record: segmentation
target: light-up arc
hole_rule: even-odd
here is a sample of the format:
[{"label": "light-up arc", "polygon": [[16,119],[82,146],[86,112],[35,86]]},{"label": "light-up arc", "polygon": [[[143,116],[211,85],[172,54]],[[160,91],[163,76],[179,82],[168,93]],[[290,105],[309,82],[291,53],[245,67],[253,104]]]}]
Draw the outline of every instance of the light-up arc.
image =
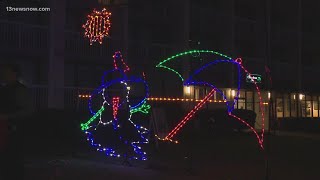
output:
[{"label": "light-up arc", "polygon": [[[263,143],[264,141],[264,131],[265,125],[264,108],[262,99],[260,89],[256,82],[253,82],[257,91],[257,92],[259,99],[259,105],[261,114],[262,122],[262,129],[261,136],[259,136],[257,131],[245,121],[242,119],[238,117],[233,114],[232,113],[233,110],[228,110],[228,114],[243,123],[252,130],[255,134],[262,149],[264,149]],[[198,70],[187,80],[186,81],[187,84],[201,84],[209,86],[213,88],[217,88],[216,87],[209,83],[205,82],[192,82],[192,77],[193,77],[197,74],[198,74],[205,69],[212,65],[214,65],[217,63],[214,61],[205,65]],[[242,64],[242,60],[241,58],[237,58],[233,63],[237,63],[245,73],[251,75],[251,74]],[[239,80],[240,82],[240,77]]]},{"label": "light-up arc", "polygon": [[[221,62],[227,62],[236,64],[244,71],[249,74],[250,74],[242,65],[242,59],[240,58],[233,60],[229,57],[220,53],[214,51],[204,50],[192,50],[190,51],[184,52],[171,57],[159,63],[156,67],[161,68],[163,68],[173,72],[180,77],[181,80],[184,81],[184,85],[198,84],[198,85],[202,83],[200,83],[190,81],[190,77],[186,82],[184,79],[181,74],[177,71],[163,64],[167,62],[175,59],[178,57],[190,54],[197,53],[210,53],[222,56],[223,57],[230,59],[228,60],[218,60]],[[251,129],[255,134],[257,138],[261,148],[264,149],[263,143],[264,135],[264,117],[263,104],[261,96],[260,90],[256,83],[254,83],[255,86],[259,97],[260,103],[260,107],[262,118],[262,129],[261,138],[258,134],[256,130],[247,123],[247,122],[240,118],[232,114],[232,112],[234,109],[235,100],[232,107],[230,107],[227,103],[228,114],[243,123]],[[197,110],[193,109],[192,111],[187,114],[187,116],[162,140],[169,140],[175,142],[177,142],[172,140],[173,137],[183,126],[192,116],[188,115],[191,113],[195,114]],[[240,81],[241,75],[240,68],[238,68],[238,90],[237,95],[235,98],[236,102],[237,101],[239,96],[240,90]],[[194,75],[199,73],[210,65],[217,64],[217,62],[212,62],[208,64],[199,69]],[[224,101],[228,101],[227,100],[223,93],[217,89],[215,90],[221,94],[223,95]],[[214,86],[208,83],[204,82],[202,84],[206,84],[213,88],[215,88]],[[199,104],[202,103],[201,101]],[[161,139],[160,137],[157,138]],[[208,100],[210,99],[205,99]]]},{"label": "light-up arc", "polygon": [[194,109],[190,111],[178,125],[164,138],[167,139],[172,139],[173,136],[184,126],[186,122],[192,118],[195,114],[206,102],[208,100],[214,95],[215,89],[212,89],[206,97],[194,107]]},{"label": "light-up arc", "polygon": [[[81,128],[85,133],[90,144],[98,150],[96,151],[104,152],[107,156],[116,157],[125,157],[131,159],[147,160],[146,153],[141,149],[143,148],[139,145],[146,144],[149,142],[146,136],[148,130],[142,126],[135,124],[132,120],[132,114],[140,112],[147,114],[150,110],[151,106],[146,103],[147,99],[149,95],[149,89],[144,75],[144,79],[140,78],[136,78],[132,77],[128,78],[125,72],[129,71],[130,69],[125,63],[120,52],[118,50],[114,55],[114,69],[105,73],[102,80],[102,85],[97,89],[92,94],[88,95],[89,101],[89,106],[90,112],[94,115],[85,123],[81,124]],[[95,142],[94,135],[91,131],[96,131],[99,126],[105,126],[113,123],[113,129],[115,133],[119,135],[120,142],[125,144],[131,146],[136,155],[127,155],[127,153],[121,154],[116,152],[115,148],[104,147],[100,144]],[[129,116],[126,120],[133,125],[135,129],[138,134],[139,139],[135,141],[131,141],[124,136],[124,129],[121,129],[122,125],[120,121],[118,121],[118,113],[119,107],[124,104],[126,104],[129,110]],[[128,83],[143,83],[146,91],[145,97],[138,103],[134,105],[131,105],[129,99],[130,86],[128,86]],[[126,91],[126,98],[122,98],[122,101],[119,96],[113,97],[109,100],[105,93],[106,88],[118,83],[123,84]],[[98,94],[101,94],[103,99],[102,105],[100,109],[97,113],[93,112],[92,107],[92,97]],[[105,109],[105,106],[108,106],[112,108],[113,116],[113,120],[109,120],[105,123],[102,119],[102,113]],[[105,80],[107,75],[116,72],[120,72],[120,78],[109,81]],[[94,122],[100,115],[100,121],[94,124]],[[122,66],[126,69],[121,69]]]},{"label": "light-up arc", "polygon": [[230,57],[215,51],[207,50],[190,50],[192,51],[188,51],[181,53],[177,54],[166,59],[161,62],[157,65],[155,66],[158,68],[164,68],[175,73],[177,75],[178,75],[182,82],[184,79],[181,74],[177,71],[163,64],[169,61],[173,60],[179,57],[187,55],[191,55],[195,53],[207,53],[211,54],[218,55],[227,59],[232,60],[232,58]]}]

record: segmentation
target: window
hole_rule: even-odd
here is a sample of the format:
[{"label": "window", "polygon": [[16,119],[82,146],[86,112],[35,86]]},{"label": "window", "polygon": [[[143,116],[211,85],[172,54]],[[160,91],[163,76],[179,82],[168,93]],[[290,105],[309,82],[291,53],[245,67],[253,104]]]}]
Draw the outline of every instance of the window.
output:
[{"label": "window", "polygon": [[246,109],[249,110],[253,110],[253,92],[246,92]]},{"label": "window", "polygon": [[281,98],[277,98],[276,101],[276,111],[278,119],[279,117],[283,118],[283,110],[284,112],[283,105],[283,99]]},{"label": "window", "polygon": [[314,96],[313,99],[313,109],[315,110],[319,110],[319,106],[317,98],[317,96]]},{"label": "window", "polygon": [[290,95],[288,94],[284,94],[284,117],[290,117]]},{"label": "window", "polygon": [[291,113],[291,117],[297,117],[297,95],[293,93],[289,96],[291,96],[290,99],[291,103],[290,105]]},{"label": "window", "polygon": [[300,116],[302,117],[306,117],[306,109],[305,96],[302,94],[298,94],[298,99],[299,103],[298,104],[299,108],[298,108]]},{"label": "window", "polygon": [[240,98],[238,99],[237,108],[240,109],[245,109],[245,99],[244,98]]},{"label": "window", "polygon": [[206,89],[202,88],[200,88],[199,91],[199,98],[202,99],[206,96]]},{"label": "window", "polygon": [[220,101],[224,100],[223,96],[226,94],[224,90],[222,92],[218,92],[214,95],[216,95],[216,99],[214,99]]},{"label": "window", "polygon": [[244,90],[240,90],[239,97],[240,98],[245,98],[245,91]]},{"label": "window", "polygon": [[306,117],[312,117],[312,113],[313,113],[311,110],[312,107],[311,96],[304,96],[306,97],[305,102],[306,107],[305,111],[306,113]]}]

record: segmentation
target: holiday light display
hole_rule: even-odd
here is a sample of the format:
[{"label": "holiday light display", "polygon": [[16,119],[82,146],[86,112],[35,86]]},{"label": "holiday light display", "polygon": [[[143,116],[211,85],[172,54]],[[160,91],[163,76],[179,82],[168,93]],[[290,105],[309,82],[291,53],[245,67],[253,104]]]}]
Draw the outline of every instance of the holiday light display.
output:
[{"label": "holiday light display", "polygon": [[[260,135],[258,133],[256,129],[255,129],[244,120],[238,117],[232,113],[234,109],[235,104],[238,100],[240,92],[241,72],[243,70],[245,74],[252,75],[242,64],[242,59],[238,58],[234,60],[232,58],[217,52],[208,50],[192,50],[190,51],[184,52],[170,57],[166,59],[159,63],[156,67],[159,68],[163,68],[170,71],[175,73],[182,81],[184,86],[194,85],[211,87],[212,89],[208,95],[202,100],[179,122],[168,134],[168,135],[162,138],[157,135],[158,139],[163,140],[167,140],[173,142],[178,142],[173,140],[173,138],[178,132],[194,115],[204,104],[209,100],[213,93],[215,91],[221,94],[224,102],[227,102],[226,104],[228,113],[228,115],[234,118],[244,124],[252,130],[256,136],[256,137],[261,148],[264,149],[263,141],[264,137],[264,128],[265,124],[264,123],[265,119],[264,114],[264,109],[261,95],[260,90],[256,82],[253,82],[257,92],[259,98],[260,104],[259,102],[262,121],[262,126],[261,124],[262,131]],[[227,101],[227,98],[224,93],[212,84],[205,81],[196,81],[194,77],[205,69],[213,65],[219,64],[220,63],[230,63],[236,65],[238,70],[238,82],[237,93],[234,98],[233,103],[230,105]],[[203,66],[196,71],[186,81],[178,71],[165,64],[182,56],[191,55],[195,53],[207,53],[217,55],[221,57],[226,58],[226,60],[215,60]]]},{"label": "holiday light display", "polygon": [[140,112],[146,114],[148,114],[150,112],[151,106],[146,103],[146,101],[144,101],[144,102],[141,106],[130,110],[130,111],[132,114],[135,113]]},{"label": "holiday light display", "polygon": [[[200,102],[201,100],[202,99],[197,99],[181,98],[165,97],[150,97],[146,99],[149,101],[153,101],[170,102]],[[209,100],[206,102],[215,103],[221,103],[226,102],[228,101],[222,100]],[[90,95],[86,94],[81,94],[83,95],[79,95],[79,98],[81,98],[85,99],[90,98]],[[265,103],[263,104],[267,104],[269,103]]]},{"label": "holiday light display", "polygon": [[[115,157],[122,157],[132,159],[143,160],[147,160],[146,152],[143,151],[142,145],[149,142],[147,138],[148,130],[141,125],[137,125],[134,121],[134,114],[140,112],[145,114],[149,112],[151,106],[146,103],[149,92],[148,86],[144,79],[132,77],[128,78],[125,73],[130,69],[123,61],[116,57],[122,57],[120,52],[116,52],[114,56],[115,59],[114,64],[114,69],[105,73],[102,81],[102,85],[91,94],[89,96],[89,109],[93,116],[86,122],[81,124],[81,128],[85,133],[90,144],[99,151],[104,153],[108,156]],[[103,130],[103,127],[108,127],[108,125],[112,125],[114,134],[118,135],[120,143],[128,147],[124,150],[118,147],[105,146],[101,143],[96,143],[95,132]],[[145,88],[146,94],[144,98],[138,103],[132,104],[129,99],[130,89],[131,91],[130,85],[135,83],[143,83]],[[109,96],[107,89],[116,84],[122,85],[121,86],[126,95],[122,98],[120,93],[115,92],[116,95]],[[101,108],[95,113],[92,106],[92,98],[99,94],[101,94],[103,101]],[[109,81],[105,81],[105,76],[111,73],[114,73],[119,71],[121,76],[116,79]],[[103,114],[107,108],[112,109],[112,119],[106,119]],[[127,129],[130,128],[135,135],[131,138]],[[124,117],[120,115],[120,108],[124,113]],[[120,67],[121,63],[126,69],[121,69]],[[104,142],[102,143],[108,144],[108,142]],[[121,153],[120,151],[125,151]]]},{"label": "holiday light display", "polygon": [[118,97],[113,97],[113,103],[112,101],[113,107],[113,116],[114,120],[117,120],[118,109],[119,107],[119,102],[120,98]]},{"label": "holiday light display", "polygon": [[211,93],[210,91],[209,93],[203,100],[194,107],[194,109],[192,109],[176,127],[164,138],[167,139],[172,139],[172,138],[186,123],[188,121],[194,116],[197,111],[199,111],[199,110],[206,102],[206,101],[212,97],[213,94],[214,96],[215,89],[212,89]]},{"label": "holiday light display", "polygon": [[[199,102],[203,100],[201,99],[197,99],[181,98],[159,97],[150,97],[146,99],[149,101],[154,101],[158,102],[156,101],[163,102]],[[209,100],[206,102],[213,103],[224,103],[228,101],[224,100]],[[79,95],[79,98],[87,99],[90,98],[90,95],[82,94],[84,95]],[[265,102],[262,104],[266,105],[269,103]]]},{"label": "holiday light display", "polygon": [[[166,97],[168,98],[164,97],[152,97],[148,98],[148,101],[156,101],[171,102],[199,102],[203,100],[201,99],[196,99],[180,98],[170,98]],[[225,100],[221,101],[223,100],[209,100],[206,102],[215,103],[219,103],[226,102]]]},{"label": "holiday light display", "polygon": [[[121,55],[120,51],[118,51],[113,55],[114,63],[114,69],[118,70],[119,68],[123,70],[125,72],[129,71],[130,69],[126,64],[123,59],[122,54]],[[121,64],[125,67],[123,68],[122,68],[118,66],[122,66],[118,64],[119,60],[120,59]]]},{"label": "holiday light display", "polygon": [[88,94],[81,94],[77,96],[80,98],[90,98],[90,95]]},{"label": "holiday light display", "polygon": [[158,68],[164,68],[175,73],[177,75],[178,75],[181,80],[184,81],[184,79],[181,74],[177,71],[171,68],[164,64],[166,63],[173,60],[177,59],[178,57],[187,56],[185,55],[190,55],[198,53],[199,54],[203,53],[217,55],[227,59],[232,60],[232,58],[218,52],[209,50],[191,50],[189,51],[183,52],[170,57],[164,60],[157,65],[155,66]]},{"label": "holiday light display", "polygon": [[97,41],[101,44],[102,44],[103,38],[109,36],[109,32],[111,25],[110,19],[111,13],[109,12],[105,9],[101,10],[103,11],[92,10],[94,11],[89,15],[86,17],[88,18],[86,24],[85,24],[82,26],[85,30],[85,37],[89,38],[90,42],[90,45]]}]

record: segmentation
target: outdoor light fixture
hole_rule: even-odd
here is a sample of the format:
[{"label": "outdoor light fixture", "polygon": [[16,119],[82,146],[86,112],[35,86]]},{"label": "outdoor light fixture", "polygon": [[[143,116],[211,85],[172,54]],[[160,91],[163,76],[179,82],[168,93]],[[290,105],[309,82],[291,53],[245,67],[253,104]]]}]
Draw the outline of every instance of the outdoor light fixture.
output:
[{"label": "outdoor light fixture", "polygon": [[231,94],[233,98],[235,95],[235,90],[231,90]]},{"label": "outdoor light fixture", "polygon": [[268,99],[272,98],[271,97],[271,93],[269,91],[268,93]]},{"label": "outdoor light fixture", "polygon": [[185,94],[191,94],[191,87],[190,86],[187,86],[184,88]]},{"label": "outdoor light fixture", "polygon": [[302,100],[304,96],[303,94],[299,94],[299,99]]},{"label": "outdoor light fixture", "polygon": [[296,95],[294,93],[293,98],[295,101],[296,99]]}]

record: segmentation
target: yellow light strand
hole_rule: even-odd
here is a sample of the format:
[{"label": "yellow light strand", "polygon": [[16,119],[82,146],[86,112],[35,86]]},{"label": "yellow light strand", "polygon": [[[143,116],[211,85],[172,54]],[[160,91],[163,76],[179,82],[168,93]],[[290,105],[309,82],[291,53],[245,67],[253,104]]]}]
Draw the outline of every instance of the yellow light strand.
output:
[{"label": "yellow light strand", "polygon": [[[151,101],[171,101],[176,102],[174,101],[183,102],[193,102],[191,101],[196,102],[200,102],[203,100],[199,99],[192,99],[176,98],[160,97],[161,98],[155,97],[151,97],[146,100]],[[209,100],[206,102],[216,102],[214,103],[220,102],[218,103],[227,102],[224,100],[218,100],[220,101],[214,100]]]}]

